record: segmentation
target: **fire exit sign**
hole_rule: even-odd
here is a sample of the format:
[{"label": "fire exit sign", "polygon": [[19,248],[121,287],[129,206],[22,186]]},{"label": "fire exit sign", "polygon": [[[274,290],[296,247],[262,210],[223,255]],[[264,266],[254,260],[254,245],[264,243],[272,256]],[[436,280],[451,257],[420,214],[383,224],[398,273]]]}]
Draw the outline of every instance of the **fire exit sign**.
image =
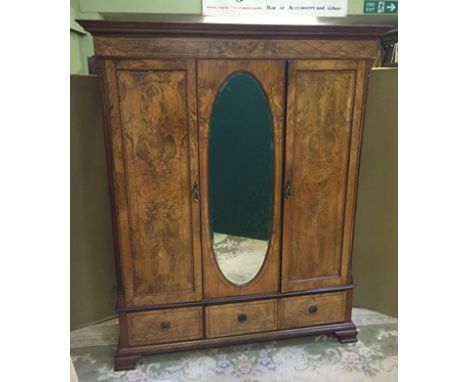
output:
[{"label": "fire exit sign", "polygon": [[364,0],[364,10],[363,10],[365,14],[398,14],[398,1],[382,1],[368,0]]}]

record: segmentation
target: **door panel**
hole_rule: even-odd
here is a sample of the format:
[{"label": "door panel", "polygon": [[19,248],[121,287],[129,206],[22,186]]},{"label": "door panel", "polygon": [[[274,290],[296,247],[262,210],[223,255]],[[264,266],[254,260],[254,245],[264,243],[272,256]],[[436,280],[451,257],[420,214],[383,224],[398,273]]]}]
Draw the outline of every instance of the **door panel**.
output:
[{"label": "door panel", "polygon": [[192,200],[191,193],[192,185],[198,181],[198,145],[196,116],[195,61],[130,60],[118,63],[108,62],[106,68],[107,83],[115,87],[107,92],[111,106],[111,124],[113,145],[114,187],[117,204],[120,258],[126,302],[128,306],[197,300],[201,300],[201,255],[199,233],[199,203]]},{"label": "door panel", "polygon": [[[200,189],[202,213],[203,279],[203,295],[207,298],[263,293],[279,291],[279,262],[281,218],[281,204],[283,136],[283,123],[285,62],[281,60],[200,60],[197,64],[197,82],[200,136]],[[245,99],[259,93],[250,90],[244,96],[240,94],[231,104],[224,104],[222,111],[226,114],[226,121],[224,125],[218,109],[214,114],[214,107],[218,94],[237,91],[237,86],[233,81],[225,81],[233,78],[237,75],[247,82],[258,81],[268,104],[273,138],[270,149],[273,153],[272,196],[271,226],[265,260],[253,278],[242,284],[237,284],[229,280],[221,271],[216,259],[213,243],[220,237],[225,237],[226,232],[220,232],[227,229],[225,225],[221,228],[220,224],[210,224],[209,181],[209,155],[210,129],[214,119],[219,122],[216,137],[225,130],[227,134],[234,133],[236,128],[232,121],[238,114],[246,113],[241,120],[246,121],[247,110]],[[248,192],[253,193],[262,176],[247,183],[235,184],[228,178],[231,189],[223,193],[223,200],[233,200],[232,195]],[[238,237],[226,242],[226,246],[235,246],[236,239],[243,243],[238,249],[247,242],[244,232],[249,228],[234,206],[232,214],[239,218],[224,223],[234,225],[234,220],[239,222],[236,227]],[[249,127],[246,132],[245,126],[238,126],[238,133],[245,137],[256,133],[260,119],[246,122]],[[239,267],[231,267],[234,273],[250,262],[246,258],[245,262],[231,248],[227,248],[224,258],[232,260],[238,256],[240,260]],[[240,165],[245,160],[242,155],[234,158],[238,163],[232,167],[227,166],[224,168],[243,168],[245,172],[253,171],[259,163]],[[237,136],[233,135],[232,145],[238,144]],[[250,179],[249,176],[239,176],[235,179]],[[225,145],[225,152],[229,151],[229,145]],[[211,188],[219,191],[222,186]],[[220,166],[211,166],[212,170]],[[221,175],[229,177],[230,173]],[[218,229],[220,233],[211,231]],[[245,145],[246,151],[250,145]],[[251,100],[254,105],[256,100]],[[254,211],[249,211],[254,216]]]},{"label": "door panel", "polygon": [[362,105],[366,66],[365,61],[343,60],[323,60],[305,61],[299,60],[289,62],[288,79],[288,109],[286,135],[286,152],[285,193],[283,231],[283,260],[282,291],[291,291],[346,284],[348,279],[354,210],[358,151],[360,138]]}]

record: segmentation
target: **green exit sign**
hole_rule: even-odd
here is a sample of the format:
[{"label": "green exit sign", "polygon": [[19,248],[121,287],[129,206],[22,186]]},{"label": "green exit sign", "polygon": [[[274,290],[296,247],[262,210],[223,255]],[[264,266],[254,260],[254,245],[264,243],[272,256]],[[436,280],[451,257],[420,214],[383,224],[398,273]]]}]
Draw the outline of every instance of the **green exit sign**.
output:
[{"label": "green exit sign", "polygon": [[368,0],[364,0],[364,13],[367,14],[371,13],[372,14],[398,14],[398,1],[382,1]]}]

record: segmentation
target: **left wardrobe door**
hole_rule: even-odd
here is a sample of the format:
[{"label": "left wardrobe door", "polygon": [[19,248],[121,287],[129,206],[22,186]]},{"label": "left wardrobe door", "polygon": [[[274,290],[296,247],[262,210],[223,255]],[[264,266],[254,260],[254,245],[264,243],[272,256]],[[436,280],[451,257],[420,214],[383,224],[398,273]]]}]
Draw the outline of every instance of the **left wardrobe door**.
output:
[{"label": "left wardrobe door", "polygon": [[126,306],[135,306],[201,300],[201,288],[200,210],[198,192],[198,147],[195,62],[191,60],[132,60],[114,61],[110,60],[103,62],[104,96],[108,113],[106,117],[107,144],[110,170],[112,175],[113,201],[119,276]]}]

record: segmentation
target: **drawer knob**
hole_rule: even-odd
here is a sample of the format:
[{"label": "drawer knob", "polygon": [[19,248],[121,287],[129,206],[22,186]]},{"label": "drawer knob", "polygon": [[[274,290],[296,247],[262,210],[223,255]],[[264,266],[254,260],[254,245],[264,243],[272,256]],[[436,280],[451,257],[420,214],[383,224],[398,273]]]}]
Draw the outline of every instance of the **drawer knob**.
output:
[{"label": "drawer knob", "polygon": [[247,315],[242,313],[243,314],[239,314],[238,316],[238,320],[239,322],[243,322],[247,320]]},{"label": "drawer knob", "polygon": [[308,310],[310,314],[312,314],[316,312],[317,312],[318,309],[316,305],[311,305]]},{"label": "drawer knob", "polygon": [[171,325],[170,321],[163,321],[162,323],[161,321],[160,328],[163,330],[167,330],[169,329]]}]

